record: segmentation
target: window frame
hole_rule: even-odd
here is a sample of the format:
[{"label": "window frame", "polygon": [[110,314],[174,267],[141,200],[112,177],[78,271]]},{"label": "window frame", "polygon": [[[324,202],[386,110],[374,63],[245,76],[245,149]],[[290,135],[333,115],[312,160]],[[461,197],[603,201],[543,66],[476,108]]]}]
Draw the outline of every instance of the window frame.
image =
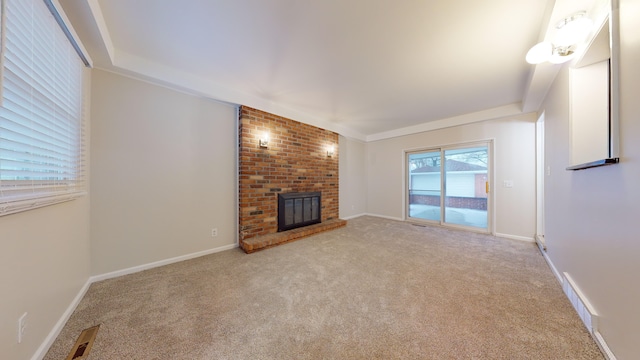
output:
[{"label": "window frame", "polygon": [[[87,194],[85,183],[88,172],[87,166],[88,154],[86,128],[88,113],[87,81],[89,74],[87,70],[93,65],[91,60],[57,0],[31,0],[24,8],[36,9],[30,6],[45,5],[48,12],[52,19],[45,24],[38,24],[62,32],[56,35],[58,39],[65,38],[69,41],[69,49],[66,43],[58,41],[55,46],[62,43],[65,51],[77,54],[80,61],[74,65],[74,55],[70,55],[67,69],[72,69],[76,75],[75,90],[63,93],[62,97],[72,94],[73,98],[69,101],[76,104],[79,108],[71,118],[59,117],[55,119],[55,112],[47,113],[46,119],[54,119],[65,127],[64,135],[72,145],[56,161],[71,161],[71,177],[65,172],[53,172],[54,176],[48,179],[45,172],[33,176],[33,179],[19,179],[19,173],[40,167],[48,167],[50,163],[27,160],[32,153],[28,150],[39,139],[37,135],[17,141],[9,135],[11,124],[34,132],[32,123],[37,124],[50,121],[27,116],[4,117],[4,126],[0,127],[0,132],[4,131],[6,138],[0,133],[0,151],[3,150],[1,142],[19,144],[3,149],[7,157],[3,160],[9,163],[27,164],[21,169],[19,165],[0,167],[0,177],[3,171],[14,174],[0,179],[0,216],[6,215],[72,200]],[[27,0],[0,0],[0,107],[5,99],[5,72],[7,10],[7,3],[11,1],[23,2]],[[60,107],[61,103],[55,100],[60,94],[52,95],[44,96],[40,101],[48,102],[52,108]],[[23,79],[14,72],[13,77],[15,87],[16,79],[27,84],[33,93],[35,88],[30,79]],[[25,101],[28,105],[19,104],[20,109],[32,109],[33,101]],[[55,145],[49,143],[43,153],[55,152]],[[37,45],[35,41],[29,43],[25,41],[25,48]],[[28,67],[26,71],[33,71],[34,67]],[[3,108],[3,112],[7,114],[11,111]],[[57,140],[57,136],[44,135]],[[16,158],[9,158],[13,154],[18,154]],[[51,57],[46,59],[40,62],[51,61]],[[33,10],[42,13],[43,9]],[[28,116],[34,114],[27,111]],[[0,156],[0,162],[4,159]]]}]

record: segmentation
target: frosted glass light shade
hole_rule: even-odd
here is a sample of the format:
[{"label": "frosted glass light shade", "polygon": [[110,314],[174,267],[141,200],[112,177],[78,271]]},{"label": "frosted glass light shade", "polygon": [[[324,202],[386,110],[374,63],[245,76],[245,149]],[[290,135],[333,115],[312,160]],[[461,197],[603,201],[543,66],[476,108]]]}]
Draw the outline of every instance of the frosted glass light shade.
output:
[{"label": "frosted glass light shade", "polygon": [[269,133],[266,133],[266,132],[260,137],[259,142],[259,146],[262,148],[267,148],[269,143]]},{"label": "frosted glass light shade", "polygon": [[548,60],[549,60],[552,54],[553,47],[551,43],[545,42],[541,42],[532,47],[526,54],[526,61],[531,64],[539,64]]}]

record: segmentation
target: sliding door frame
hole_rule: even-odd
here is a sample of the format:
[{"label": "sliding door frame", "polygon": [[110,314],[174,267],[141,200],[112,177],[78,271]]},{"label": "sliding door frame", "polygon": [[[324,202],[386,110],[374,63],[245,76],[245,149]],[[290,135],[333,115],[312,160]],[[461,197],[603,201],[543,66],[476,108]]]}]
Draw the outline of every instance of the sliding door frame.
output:
[{"label": "sliding door frame", "polygon": [[[494,162],[494,139],[486,139],[474,141],[407,149],[403,150],[403,164],[402,168],[403,172],[403,220],[409,222],[419,224],[427,224],[460,229],[483,233],[495,234],[494,226],[495,220],[494,204],[495,200],[494,191],[495,186],[493,181],[495,169]],[[410,178],[408,166],[409,162],[409,155],[424,152],[440,152],[441,162],[445,161],[444,156],[446,150],[465,148],[475,146],[480,147],[487,146],[487,181],[489,190],[487,194],[487,228],[483,228],[446,223],[444,215],[445,210],[446,178],[444,171],[441,166],[440,179],[440,209],[441,213],[439,221],[426,220],[409,216],[410,196],[409,186]]]}]

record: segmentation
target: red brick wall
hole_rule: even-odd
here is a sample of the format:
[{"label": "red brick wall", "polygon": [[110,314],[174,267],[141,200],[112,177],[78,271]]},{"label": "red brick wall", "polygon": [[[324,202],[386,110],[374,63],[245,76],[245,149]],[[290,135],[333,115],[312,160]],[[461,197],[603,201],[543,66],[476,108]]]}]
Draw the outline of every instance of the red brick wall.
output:
[{"label": "red brick wall", "polygon": [[[453,208],[457,208],[481,210],[487,210],[487,197],[452,197],[450,196],[446,198],[445,206]],[[409,198],[410,204],[418,204],[427,205],[440,206],[440,195],[421,195],[411,194]]]},{"label": "red brick wall", "polygon": [[[239,136],[239,221],[240,241],[253,237],[277,232],[277,193],[321,191],[322,195],[322,222],[339,217],[338,180],[338,134],[333,132],[244,106],[243,105],[240,109]],[[267,149],[259,147],[259,139],[265,132],[269,134],[269,143]],[[327,156],[327,146],[334,146],[334,153],[332,157]]]}]

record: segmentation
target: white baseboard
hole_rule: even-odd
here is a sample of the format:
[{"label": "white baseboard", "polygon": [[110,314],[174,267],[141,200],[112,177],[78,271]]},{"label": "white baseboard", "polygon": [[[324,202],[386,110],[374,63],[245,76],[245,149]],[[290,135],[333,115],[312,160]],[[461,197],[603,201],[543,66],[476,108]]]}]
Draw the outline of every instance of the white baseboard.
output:
[{"label": "white baseboard", "polygon": [[561,274],[557,269],[549,257],[546,251],[541,251],[541,253],[543,257],[551,269],[554,275],[560,284],[561,286],[565,283]]},{"label": "white baseboard", "polygon": [[91,285],[90,279],[88,279],[74,298],[58,321],[57,322],[34,354],[31,359],[34,360],[38,360],[43,359],[47,352],[62,330],[64,326],[71,316]]},{"label": "white baseboard", "polygon": [[538,233],[535,237],[535,241],[539,248],[541,252],[547,251],[546,250],[546,246],[545,242],[544,235],[538,235]]},{"label": "white baseboard", "polygon": [[[607,360],[617,360],[614,354],[611,350],[599,331],[595,330],[591,333],[594,340]],[[551,269],[556,278],[562,287],[564,284],[563,278],[549,257],[546,251],[540,251],[543,257]]]},{"label": "white baseboard", "polygon": [[404,221],[404,219],[402,218],[388,216],[376,214],[369,213],[365,213],[360,216],[370,216],[387,219],[391,220]]},{"label": "white baseboard", "polygon": [[533,243],[536,240],[532,237],[529,237],[516,235],[506,234],[499,233],[495,233],[495,236],[508,239],[521,241]]},{"label": "white baseboard", "polygon": [[118,277],[142,271],[166,265],[199,257],[231,249],[238,247],[237,243],[223,246],[198,252],[167,259],[154,262],[107,273],[90,277],[89,281],[92,283],[104,280]]},{"label": "white baseboard", "polygon": [[360,213],[362,214],[358,214],[345,217],[341,217],[342,220],[349,220],[364,216],[367,214],[363,213]]},{"label": "white baseboard", "polygon": [[599,331],[594,331],[593,336],[596,342],[603,354],[607,360],[616,360],[615,356],[602,336]]},{"label": "white baseboard", "polygon": [[31,359],[38,360],[43,359],[49,349],[60,333],[65,325],[88,290],[91,284],[100,281],[134,273],[162,266],[203,256],[219,252],[236,248],[239,244],[235,244],[227,245],[194,253],[184,255],[151,263],[90,277],[80,290],[38,349]]},{"label": "white baseboard", "polygon": [[[498,237],[515,240],[527,242],[532,243],[536,240],[532,237],[521,236],[508,234],[495,233],[494,236]],[[390,220],[405,221],[405,219],[401,218],[382,215],[369,213],[366,213],[344,219],[346,220],[357,217],[364,216],[369,216],[388,219]],[[436,226],[440,226],[437,223]]]},{"label": "white baseboard", "polygon": [[[56,339],[86,293],[92,283],[138,272],[166,265],[199,257],[219,252],[236,248],[238,243],[215,248],[159,261],[90,277],[79,291],[48,335],[32,357],[31,360],[39,360],[43,359],[50,347]],[[605,340],[599,332],[595,331],[593,335],[595,341],[600,348],[607,360],[616,360],[615,356],[608,346]],[[546,261],[562,287],[563,282],[562,277],[551,260],[545,252],[541,252]],[[346,220],[351,219],[366,215],[394,220],[403,220],[398,218],[366,213],[342,219]],[[502,234],[496,234],[496,236],[512,239],[531,242],[535,240],[524,237]]]}]

